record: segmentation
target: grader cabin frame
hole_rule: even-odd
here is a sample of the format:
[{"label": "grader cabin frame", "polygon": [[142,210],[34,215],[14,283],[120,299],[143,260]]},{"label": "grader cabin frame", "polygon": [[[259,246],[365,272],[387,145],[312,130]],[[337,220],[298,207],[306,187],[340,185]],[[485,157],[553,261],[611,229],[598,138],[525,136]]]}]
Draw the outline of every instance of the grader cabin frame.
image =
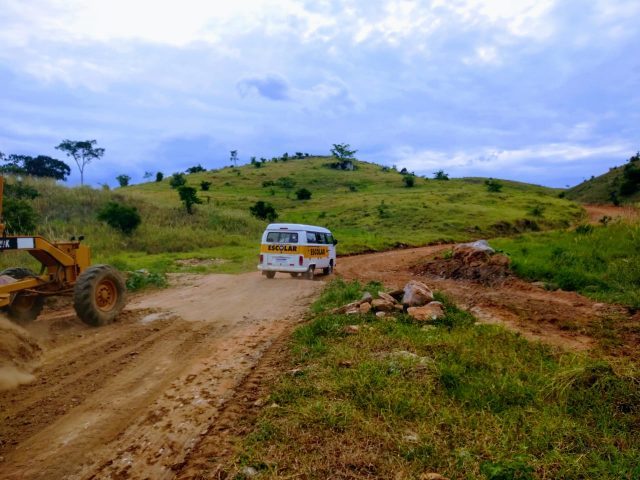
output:
[{"label": "grader cabin frame", "polygon": [[[83,238],[60,242],[51,242],[40,236],[6,235],[4,224],[0,223],[0,253],[6,251],[26,251],[41,264],[41,272],[37,274],[27,268],[21,267],[8,268],[0,273],[0,308],[13,320],[19,323],[25,323],[35,320],[43,308],[45,297],[59,295],[73,296],[74,309],[81,320],[89,325],[98,326],[111,323],[125,306],[125,284],[119,272],[109,265],[91,265],[91,256],[89,247],[80,243]],[[2,213],[2,204],[4,180],[0,175],[0,216]]]}]

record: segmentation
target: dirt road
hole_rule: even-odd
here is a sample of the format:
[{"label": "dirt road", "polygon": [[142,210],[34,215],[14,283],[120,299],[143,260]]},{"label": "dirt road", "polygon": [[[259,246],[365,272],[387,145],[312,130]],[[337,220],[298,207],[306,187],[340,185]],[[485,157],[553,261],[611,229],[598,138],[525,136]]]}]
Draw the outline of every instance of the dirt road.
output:
[{"label": "dirt road", "polygon": [[69,308],[45,314],[27,328],[33,337],[39,340],[44,352],[33,383],[0,393],[0,479],[175,478],[186,467],[189,454],[209,432],[215,432],[223,413],[233,407],[238,388],[251,373],[264,353],[288,333],[292,326],[302,320],[308,305],[322,286],[322,281],[307,281],[281,276],[269,281],[256,273],[239,275],[217,275],[180,277],[180,286],[133,299],[117,323],[98,329],[84,326]]}]

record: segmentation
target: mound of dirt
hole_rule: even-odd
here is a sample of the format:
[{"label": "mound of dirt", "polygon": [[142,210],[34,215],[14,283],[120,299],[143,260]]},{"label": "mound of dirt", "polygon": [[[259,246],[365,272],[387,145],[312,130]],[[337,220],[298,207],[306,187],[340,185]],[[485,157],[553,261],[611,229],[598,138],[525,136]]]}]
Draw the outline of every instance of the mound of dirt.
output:
[{"label": "mound of dirt", "polygon": [[451,256],[447,258],[436,258],[416,268],[414,273],[432,275],[437,277],[449,279],[463,279],[476,281],[484,285],[492,286],[501,284],[512,276],[509,268],[510,259],[504,255],[495,253],[490,249],[483,249],[464,244],[455,247]]},{"label": "mound of dirt", "polygon": [[14,388],[21,384],[30,383],[35,378],[30,373],[39,360],[42,350],[39,344],[30,336],[28,332],[4,318],[0,318],[0,391]]}]

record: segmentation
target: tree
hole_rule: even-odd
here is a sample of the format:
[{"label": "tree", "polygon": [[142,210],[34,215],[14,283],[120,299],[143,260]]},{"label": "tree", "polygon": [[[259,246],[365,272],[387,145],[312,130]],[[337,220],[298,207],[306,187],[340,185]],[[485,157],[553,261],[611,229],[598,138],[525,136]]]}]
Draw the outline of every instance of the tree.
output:
[{"label": "tree", "polygon": [[130,176],[125,174],[121,174],[116,177],[116,179],[121,187],[125,187],[129,185],[129,180],[130,182],[131,178]]},{"label": "tree", "polygon": [[143,179],[149,179],[153,177],[153,172],[149,171],[145,171],[143,177]]},{"label": "tree", "polygon": [[157,172],[156,175],[155,181],[157,182],[161,182],[164,178],[164,174],[161,172]]},{"label": "tree", "polygon": [[251,214],[257,218],[263,220],[268,220],[270,223],[277,219],[278,215],[274,207],[270,203],[262,201],[258,201],[249,209]]},{"label": "tree", "polygon": [[282,177],[278,179],[277,179],[275,183],[278,186],[286,190],[287,194],[286,192],[287,197],[289,196],[289,192],[296,186],[296,182],[290,177]]},{"label": "tree", "polygon": [[103,221],[113,228],[120,231],[126,235],[131,235],[136,228],[141,224],[141,217],[136,207],[126,205],[115,202],[108,202],[98,213],[97,218],[99,221]]},{"label": "tree", "polygon": [[177,172],[172,175],[172,176],[169,182],[169,183],[171,187],[172,188],[176,189],[185,185],[186,183],[186,179],[184,174],[182,173]]},{"label": "tree", "polygon": [[237,166],[238,156],[238,152],[237,150],[234,150],[230,151],[230,160],[233,165],[234,163],[234,166]]},{"label": "tree", "polygon": [[354,156],[357,150],[351,150],[350,144],[334,144],[330,151],[333,156],[337,159],[341,161],[349,160],[351,161],[356,160]]},{"label": "tree", "polygon": [[95,159],[99,159],[104,155],[105,149],[97,147],[96,148],[97,140],[73,141],[65,139],[57,146],[55,148],[64,152],[69,157],[73,158],[79,169],[81,180],[81,185],[83,185],[84,179],[84,173],[85,167]]},{"label": "tree", "polygon": [[13,154],[6,157],[1,158],[8,163],[0,168],[2,172],[40,177],[46,177],[64,181],[70,173],[70,167],[65,163],[59,160],[46,156],[40,155],[34,158],[26,155],[17,155]]},{"label": "tree", "polygon": [[183,185],[178,188],[178,194],[186,209],[188,214],[193,214],[193,205],[202,203],[201,199],[197,197],[196,188],[184,185]]},{"label": "tree", "polygon": [[200,184],[201,190],[204,191],[209,191],[212,184],[212,182],[208,181],[202,181]]},{"label": "tree", "polygon": [[442,180],[446,181],[450,179],[449,178],[448,174],[443,171],[445,170],[439,170],[435,172],[434,173],[434,179],[438,180]]},{"label": "tree", "polygon": [[303,187],[303,188],[300,189],[296,191],[296,196],[298,200],[306,200],[310,199],[312,195],[311,191]]},{"label": "tree", "polygon": [[13,184],[6,184],[4,187],[4,204],[3,217],[7,233],[14,234],[26,234],[33,233],[36,228],[38,218],[36,213],[29,201],[39,196],[39,192],[34,188],[21,182]]}]

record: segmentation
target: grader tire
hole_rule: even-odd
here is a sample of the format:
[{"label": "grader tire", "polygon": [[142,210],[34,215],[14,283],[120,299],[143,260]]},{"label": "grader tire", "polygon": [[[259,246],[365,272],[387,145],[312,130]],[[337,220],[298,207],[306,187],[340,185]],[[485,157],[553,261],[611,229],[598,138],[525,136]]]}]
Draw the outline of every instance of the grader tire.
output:
[{"label": "grader tire", "polygon": [[99,326],[110,324],[122,310],[125,304],[126,289],[124,281],[118,271],[109,265],[95,265],[86,269],[78,278],[74,287],[74,308],[79,318],[88,325]]},{"label": "grader tire", "polygon": [[[34,294],[30,294],[23,292],[17,292],[14,296],[10,305],[6,306],[5,310],[10,319],[20,324],[26,324],[36,319],[44,307],[44,297]],[[34,272],[27,268],[21,267],[13,267],[0,272],[0,275],[7,275],[17,280],[21,280],[28,277],[33,277],[37,276]]]}]

